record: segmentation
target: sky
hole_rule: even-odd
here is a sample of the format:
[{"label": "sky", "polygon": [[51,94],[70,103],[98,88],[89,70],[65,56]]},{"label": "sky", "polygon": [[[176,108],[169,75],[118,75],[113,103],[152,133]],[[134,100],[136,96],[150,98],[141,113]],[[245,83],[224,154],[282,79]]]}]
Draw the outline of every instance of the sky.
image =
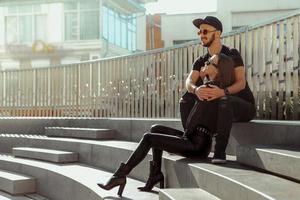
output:
[{"label": "sky", "polygon": [[216,10],[217,2],[217,0],[157,0],[159,1],[153,3],[149,3],[145,5],[147,14],[163,13],[172,14],[193,13],[209,12],[214,11]]}]

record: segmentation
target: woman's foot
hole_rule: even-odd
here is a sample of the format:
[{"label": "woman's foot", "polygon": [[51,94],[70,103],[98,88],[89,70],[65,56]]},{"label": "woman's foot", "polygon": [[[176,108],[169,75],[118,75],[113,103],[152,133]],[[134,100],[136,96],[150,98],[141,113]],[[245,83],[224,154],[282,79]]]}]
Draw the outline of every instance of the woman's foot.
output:
[{"label": "woman's foot", "polygon": [[149,177],[147,181],[145,186],[143,187],[138,187],[139,190],[144,191],[151,191],[154,186],[158,183],[160,183],[160,188],[164,188],[164,177],[163,173],[162,173],[160,168],[154,161],[150,161],[150,172]]},{"label": "woman's foot", "polygon": [[106,184],[104,184],[98,183],[97,185],[103,189],[108,190],[110,190],[117,186],[119,186],[118,195],[121,196],[124,190],[124,188],[126,184],[126,176],[129,172],[129,170],[125,163],[121,163],[120,167],[117,170],[114,174],[108,181]]}]

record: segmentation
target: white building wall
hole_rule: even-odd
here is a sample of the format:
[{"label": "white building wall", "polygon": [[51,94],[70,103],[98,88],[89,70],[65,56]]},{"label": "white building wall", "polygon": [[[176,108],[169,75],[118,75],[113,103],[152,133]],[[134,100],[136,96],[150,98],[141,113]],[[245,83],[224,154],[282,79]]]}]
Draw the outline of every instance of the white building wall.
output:
[{"label": "white building wall", "polygon": [[178,40],[186,40],[197,39],[197,29],[192,23],[193,20],[197,18],[204,17],[207,15],[212,15],[215,13],[204,13],[200,14],[198,13],[194,13],[196,14],[191,14],[165,15],[167,14],[161,15],[161,23],[162,39],[165,43],[165,47],[168,47],[173,45],[173,41]]},{"label": "white building wall", "polygon": [[238,27],[248,25],[253,25],[276,18],[286,15],[300,8],[300,0],[250,0],[252,1],[244,0],[218,0],[217,4],[217,8],[216,12],[212,13],[204,13],[173,15],[167,15],[165,14],[161,15],[162,25],[161,23],[162,39],[165,43],[165,47],[169,47],[173,45],[173,40],[183,40],[198,39],[198,36],[196,34],[197,29],[193,26],[192,21],[197,18],[203,18],[208,15],[216,16],[222,21],[223,27],[223,32],[227,32],[231,31],[233,27]]},{"label": "white building wall", "polygon": [[232,13],[232,21],[231,23],[233,27],[236,27],[248,25],[257,24],[257,23],[265,21],[269,19],[275,19],[279,17],[283,16],[291,12],[291,10],[285,10],[287,11],[279,10],[275,10],[271,11],[265,11],[247,12],[236,12]]},{"label": "white building wall", "polygon": [[[237,26],[240,24],[234,24],[233,21],[237,21],[233,13],[244,13],[243,18],[244,22],[241,22],[241,24],[252,24],[252,22],[257,23],[257,21],[254,21],[253,18],[260,21],[269,19],[270,17],[273,18],[279,15],[283,15],[293,10],[300,8],[300,0],[250,0],[252,1],[244,0],[218,0],[217,5],[217,15],[224,24],[224,31],[226,32],[231,30],[232,26]],[[266,13],[273,12],[277,14],[272,16],[271,16]]]}]

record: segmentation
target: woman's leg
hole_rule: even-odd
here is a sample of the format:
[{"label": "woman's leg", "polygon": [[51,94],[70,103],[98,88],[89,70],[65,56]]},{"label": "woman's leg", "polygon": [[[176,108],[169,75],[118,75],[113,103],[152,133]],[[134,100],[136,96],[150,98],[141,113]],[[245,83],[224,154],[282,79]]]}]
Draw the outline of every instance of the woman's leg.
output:
[{"label": "woman's leg", "polygon": [[[157,124],[155,125],[153,125],[150,130],[151,133],[155,133],[167,135],[171,135],[179,137],[182,137],[184,133],[185,132],[176,129],[161,125]],[[155,162],[157,168],[161,169],[162,158],[163,150],[161,149],[156,148],[152,148],[153,161]]]},{"label": "woman's leg", "polygon": [[189,152],[198,151],[197,146],[193,144],[190,140],[186,139],[184,139],[181,137],[168,135],[156,133],[145,133],[137,148],[130,157],[127,161],[126,164],[131,169],[132,169],[140,163],[146,156],[151,147],[162,151],[164,150],[171,153],[182,154],[188,154]]}]

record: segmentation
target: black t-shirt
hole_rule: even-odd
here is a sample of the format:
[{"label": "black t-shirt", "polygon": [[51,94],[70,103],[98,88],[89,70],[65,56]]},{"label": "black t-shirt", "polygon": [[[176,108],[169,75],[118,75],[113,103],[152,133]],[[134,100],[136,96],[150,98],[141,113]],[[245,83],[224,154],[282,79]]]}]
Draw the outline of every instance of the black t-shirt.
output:
[{"label": "black t-shirt", "polygon": [[[237,49],[230,49],[227,47],[223,45],[221,51],[221,53],[226,54],[224,55],[230,56],[233,60],[235,64],[234,68],[235,67],[244,66],[244,64],[241,56]],[[255,104],[255,101],[252,93],[249,87],[248,82],[246,82],[246,84],[245,88],[236,94],[232,94],[239,97],[253,104]],[[210,57],[208,53],[198,58],[197,59],[193,64],[193,70],[195,70],[200,71],[201,69],[205,64],[205,63],[209,58]],[[198,86],[202,85],[203,83],[201,78],[200,77],[196,84]]]}]

